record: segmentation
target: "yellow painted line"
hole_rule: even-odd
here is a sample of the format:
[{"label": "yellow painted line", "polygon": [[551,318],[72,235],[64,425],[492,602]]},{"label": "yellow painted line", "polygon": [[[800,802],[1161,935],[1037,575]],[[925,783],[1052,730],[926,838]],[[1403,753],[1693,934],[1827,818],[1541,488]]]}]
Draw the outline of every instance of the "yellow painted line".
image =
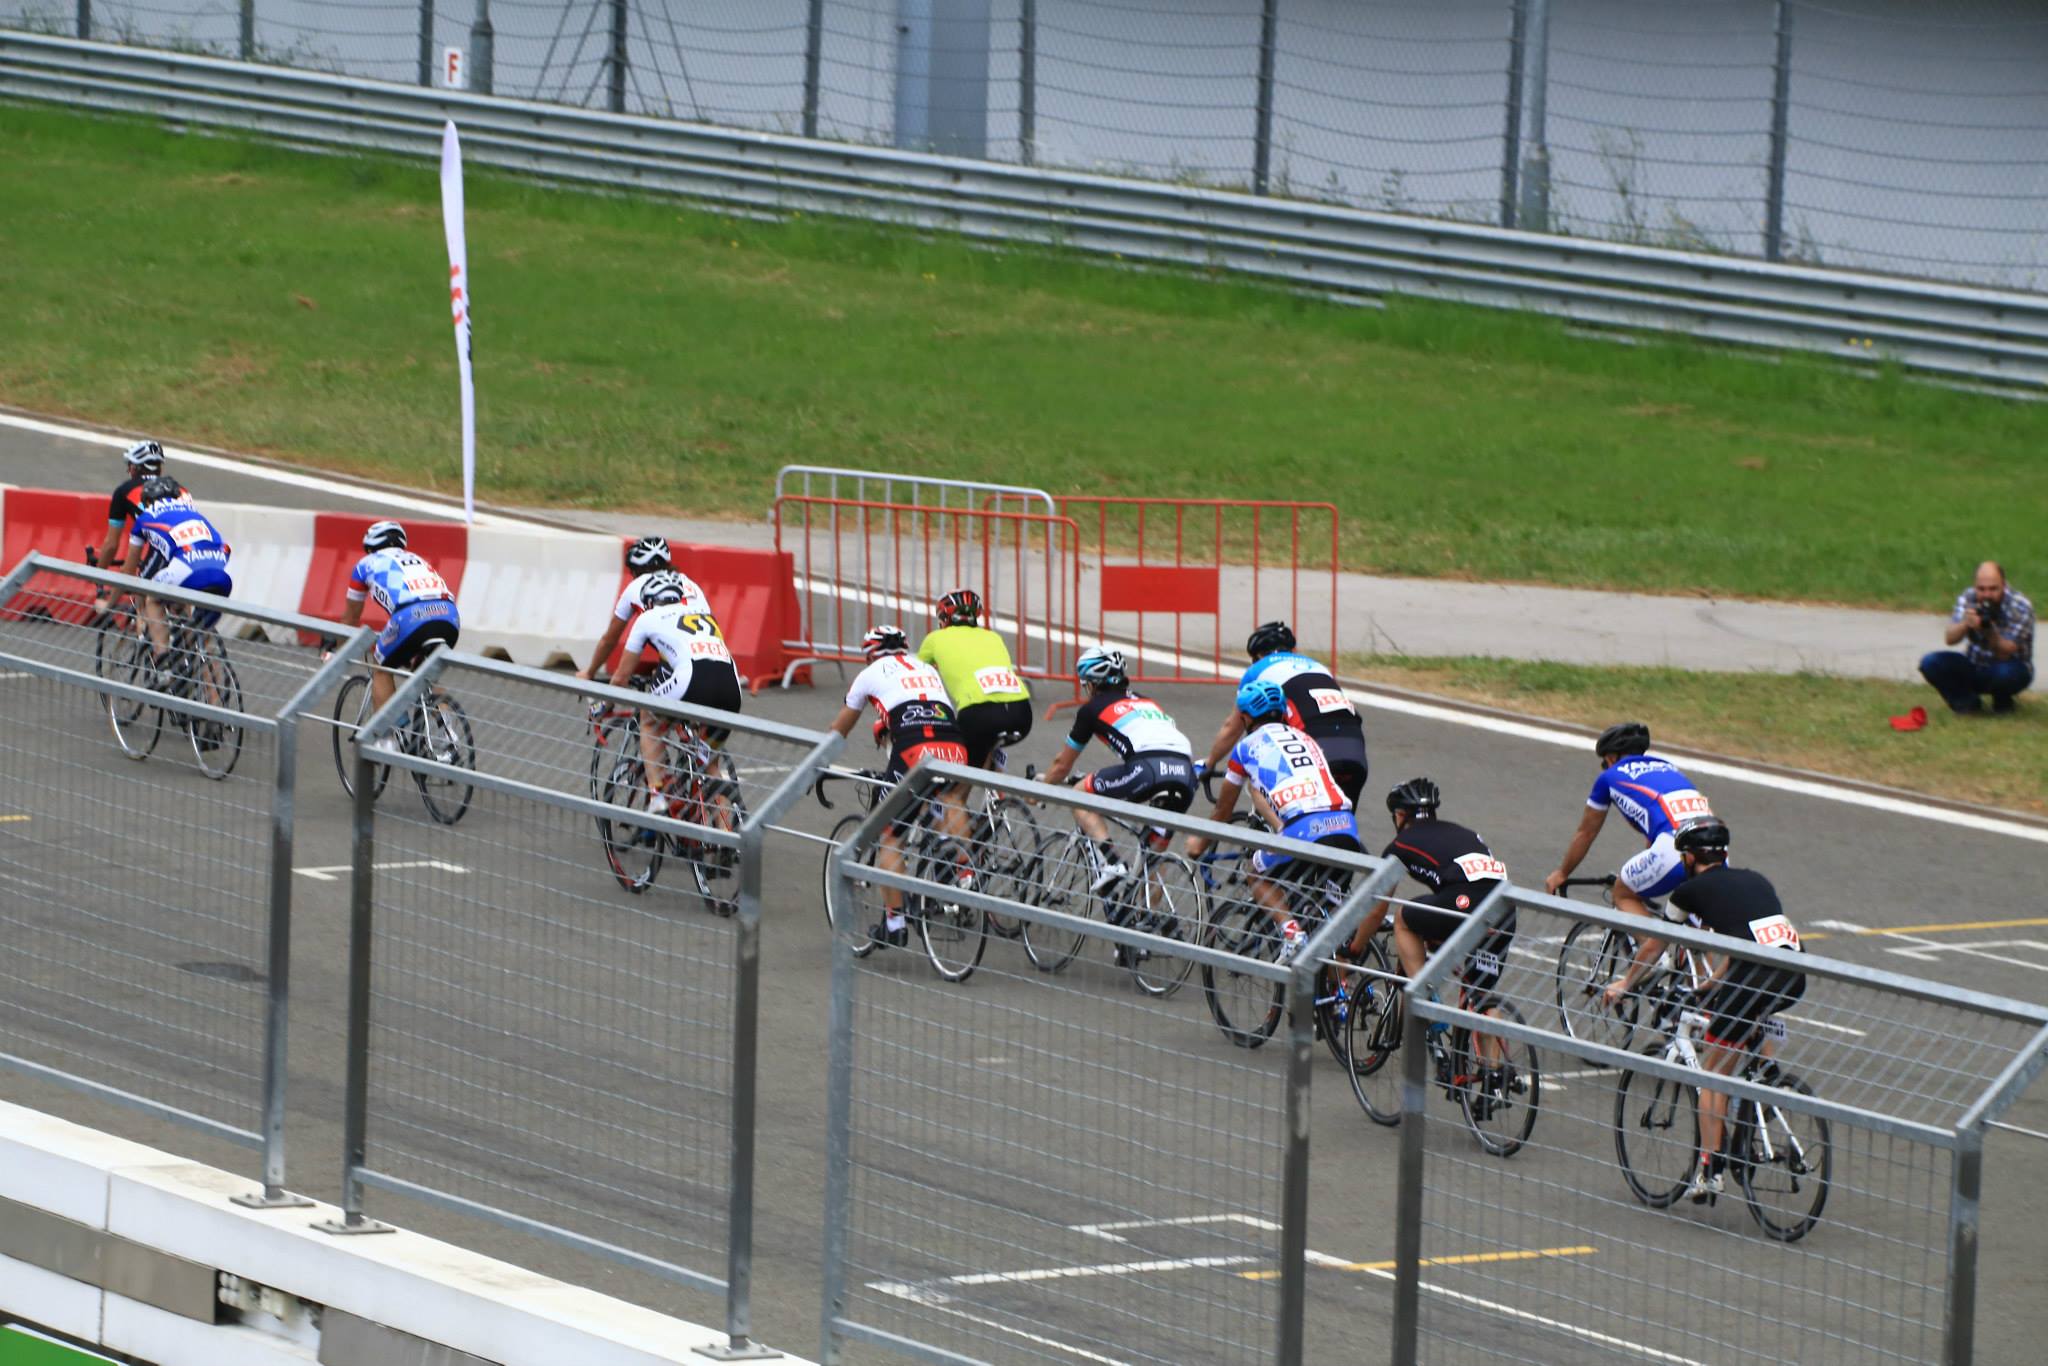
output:
[{"label": "yellow painted line", "polygon": [[[2027,918],[1919,925],[1900,927],[1863,928],[1852,931],[1840,932],[1860,937],[1922,934],[2012,928],[2048,926],[2048,917]],[[1819,939],[1831,937],[1836,931],[1819,931],[1803,935],[1801,939]]]},{"label": "yellow painted line", "polygon": [[[1597,1248],[1590,1245],[1458,1255],[1423,1259],[1419,1264],[1424,1267],[1486,1264],[1554,1258],[1595,1255]],[[1383,1272],[1397,1270],[1398,1262],[1391,1260],[1371,1262],[1342,1262],[1316,1261],[1314,1265],[1327,1269],[1351,1272]],[[1250,1280],[1268,1280],[1280,1278],[1281,1272],[1273,1270],[1239,1272],[1242,1278]]]},{"label": "yellow painted line", "polygon": [[11,814],[9,815],[0,815],[0,823],[14,823],[27,822],[32,818],[27,814]]}]

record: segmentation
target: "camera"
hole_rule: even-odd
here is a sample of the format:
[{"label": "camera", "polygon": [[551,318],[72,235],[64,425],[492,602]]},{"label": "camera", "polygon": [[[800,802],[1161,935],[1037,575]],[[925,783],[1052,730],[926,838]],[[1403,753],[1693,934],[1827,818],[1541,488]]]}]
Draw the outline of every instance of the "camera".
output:
[{"label": "camera", "polygon": [[2002,618],[2003,600],[1987,600],[1980,595],[1973,594],[1972,606],[1985,630],[1996,630]]}]

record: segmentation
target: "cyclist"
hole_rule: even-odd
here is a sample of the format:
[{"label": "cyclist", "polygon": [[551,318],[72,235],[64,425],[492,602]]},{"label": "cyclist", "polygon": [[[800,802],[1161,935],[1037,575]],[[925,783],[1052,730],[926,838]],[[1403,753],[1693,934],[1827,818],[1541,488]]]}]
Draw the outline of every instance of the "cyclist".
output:
[{"label": "cyclist", "polygon": [[[160,475],[165,457],[160,443],[147,438],[128,447],[124,454],[127,475],[114,489],[109,503],[107,532],[97,550],[88,556],[88,562],[110,568],[117,566],[124,536],[140,509],[142,486]],[[102,612],[106,610],[111,595],[103,588],[96,597],[95,610]]]},{"label": "cyclist", "polygon": [[[1695,924],[1710,931],[1793,954],[1803,952],[1798,933],[1786,916],[1775,889],[1759,872],[1727,866],[1730,831],[1720,819],[1705,817],[1686,822],[1673,838],[1687,879],[1671,893],[1672,904]],[[1697,1009],[1707,1017],[1700,1058],[1704,1070],[1720,1076],[1732,1076],[1770,1018],[1803,998],[1806,975],[1795,968],[1719,955],[1721,961],[1701,989]],[[1701,1087],[1698,1110],[1701,1162],[1687,1191],[1694,1203],[1708,1202],[1722,1191],[1724,1165],[1721,1153],[1728,1099],[1725,1092]]]},{"label": "cyclist", "polygon": [[[1279,682],[1258,677],[1240,685],[1236,697],[1241,738],[1231,747],[1224,771],[1225,784],[1209,817],[1216,822],[1228,821],[1243,788],[1250,787],[1256,807],[1271,829],[1288,838],[1351,852],[1363,852],[1353,810],[1317,741],[1287,724],[1290,703]],[[1283,879],[1300,871],[1290,855],[1260,850],[1250,859],[1250,891],[1280,925],[1284,941],[1283,955],[1290,956],[1304,939],[1303,929],[1289,913]],[[1197,834],[1187,841],[1188,857],[1199,857],[1212,841]]]},{"label": "cyclist", "polygon": [[[389,621],[377,637],[372,653],[371,689],[373,710],[382,708],[397,688],[392,670],[412,670],[437,643],[452,648],[459,638],[460,620],[454,595],[432,564],[407,548],[407,535],[401,523],[385,520],[369,525],[361,543],[364,553],[350,574],[341,623],[352,628],[359,623],[370,598],[389,614]],[[389,735],[369,745],[369,749],[396,750],[397,740]]]},{"label": "cyclist", "polygon": [[[1420,972],[1430,951],[1441,945],[1505,875],[1505,867],[1476,831],[1440,818],[1441,790],[1428,777],[1416,777],[1389,790],[1385,802],[1396,833],[1381,855],[1399,860],[1413,877],[1430,888],[1428,895],[1395,910],[1395,946],[1402,969],[1410,978]],[[1511,908],[1507,919],[1470,955],[1461,971],[1461,980],[1473,995],[1489,992],[1498,982],[1502,963],[1514,936],[1514,914]],[[1381,901],[1361,924],[1349,947],[1356,957],[1394,904],[1391,898]]]},{"label": "cyclist", "polygon": [[[831,728],[843,737],[849,734],[871,701],[881,714],[878,741],[885,727],[892,748],[885,775],[892,782],[900,782],[912,766],[925,759],[966,764],[967,754],[944,683],[935,669],[909,654],[909,641],[899,626],[882,624],[866,632],[862,644],[867,666],[855,679]],[[909,942],[900,889],[883,887],[885,917],[868,931],[875,941],[900,947]],[[910,813],[882,832],[875,864],[886,872],[902,871],[901,841],[916,818]],[[941,823],[948,834],[964,842],[968,829],[963,797],[949,783],[938,796],[945,807]],[[964,861],[956,877],[962,886],[972,885],[972,870]]]},{"label": "cyclist", "polygon": [[[216,527],[199,511],[188,493],[173,479],[158,475],[144,482],[136,492],[132,526],[120,570],[161,584],[227,597],[234,586],[227,568],[231,550]],[[168,649],[168,630],[164,606],[154,595],[142,595],[141,612],[161,669]],[[196,614],[195,622],[204,630],[218,620],[218,611]]]},{"label": "cyclist", "polygon": [[[1075,668],[1089,695],[1045,777],[1047,783],[1065,783],[1091,738],[1099,738],[1119,760],[1081,781],[1082,792],[1183,813],[1193,804],[1195,780],[1191,743],[1159,703],[1130,691],[1125,657],[1120,652],[1097,644],[1082,654]],[[1096,813],[1077,807],[1074,819],[1088,837],[1096,874],[1090,892],[1100,894],[1130,873],[1108,842],[1108,824]]]},{"label": "cyclist", "polygon": [[[1646,840],[1647,848],[1624,863],[1612,888],[1616,908],[1638,916],[1652,917],[1649,902],[1668,896],[1685,879],[1685,870],[1672,841],[1676,829],[1687,820],[1713,816],[1707,800],[1684,773],[1667,760],[1648,756],[1651,734],[1645,723],[1630,721],[1609,726],[1594,742],[1601,771],[1592,786],[1582,818],[1557,867],[1545,878],[1546,891],[1555,894],[1588,852],[1612,807]],[[1633,980],[1664,948],[1663,941],[1644,937],[1628,977]],[[1608,986],[1603,1000],[1611,1007],[1625,991],[1619,981]]]},{"label": "cyclist", "polygon": [[[615,687],[627,687],[638,667],[642,650],[651,644],[662,659],[647,687],[649,697],[738,713],[741,709],[743,692],[733,657],[703,592],[681,574],[660,570],[635,581],[642,610],[627,636],[625,648],[610,680]],[[639,740],[646,777],[649,810],[659,814],[680,814],[686,807],[686,796],[669,793],[664,761],[664,735],[673,723],[649,709],[639,713]],[[724,727],[703,727],[704,741],[716,747],[730,735]]]},{"label": "cyclist", "polygon": [[[577,672],[577,677],[586,680],[596,679],[636,614],[647,609],[643,594],[653,576],[665,573],[674,574],[669,543],[657,535],[636,539],[626,551],[625,566],[634,575],[620,594],[587,666]],[[686,576],[677,575],[682,579],[686,597],[702,597],[702,591]]]},{"label": "cyclist", "polygon": [[[1323,664],[1295,651],[1296,637],[1286,622],[1276,620],[1259,625],[1247,639],[1246,650],[1253,662],[1241,676],[1240,687],[1260,679],[1281,686],[1286,700],[1286,723],[1314,740],[1350,804],[1355,808],[1369,772],[1363,725],[1351,700]],[[1246,731],[1241,711],[1233,711],[1218,731],[1203,770],[1213,772]]]},{"label": "cyclist", "polygon": [[1030,732],[1033,718],[1029,689],[1017,672],[1000,634],[979,624],[984,611],[981,598],[974,590],[962,588],[943,595],[934,607],[938,628],[927,634],[918,646],[917,658],[936,668],[956,709],[956,720],[972,767],[988,767],[1001,738],[1007,734],[1021,739]]}]

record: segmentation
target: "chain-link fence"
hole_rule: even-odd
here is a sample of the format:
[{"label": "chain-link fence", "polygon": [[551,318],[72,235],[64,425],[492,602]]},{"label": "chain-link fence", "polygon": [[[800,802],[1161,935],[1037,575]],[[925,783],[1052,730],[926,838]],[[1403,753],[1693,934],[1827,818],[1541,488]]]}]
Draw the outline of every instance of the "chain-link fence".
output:
[{"label": "chain-link fence", "polygon": [[[288,985],[296,714],[329,691],[346,661],[366,649],[371,635],[180,589],[157,588],[147,608],[133,593],[141,581],[31,555],[0,586],[0,695],[6,699],[0,773],[0,1063],[261,1150],[265,1199],[284,1201],[285,1019]],[[292,642],[301,628],[348,638],[330,667]]]},{"label": "chain-link fence", "polygon": [[[1971,1359],[1983,1125],[2013,1100],[2042,1061],[2048,1010],[1679,927],[1656,926],[1670,947],[1611,1005],[1603,993],[1647,945],[1649,922],[1609,910],[1511,890],[1488,904],[1442,948],[1406,996],[1412,1024],[1391,1016],[1373,1060],[1401,1078],[1403,1241],[1395,1359],[1434,1362],[1963,1362]],[[1501,927],[1513,932],[1507,972],[1484,993],[1459,987],[1467,955]],[[1523,1119],[1506,1130],[1488,1112],[1497,1105]],[[1727,1059],[1720,1081],[1699,1069]],[[1540,1091],[1540,1109],[1515,1103]]]},{"label": "chain-link fence", "polygon": [[755,1065],[758,1050],[762,833],[839,740],[743,716],[650,701],[645,695],[460,654],[436,653],[374,715],[357,679],[342,688],[336,749],[356,803],[343,1222],[334,1231],[361,1231],[365,1186],[495,1221],[723,1298],[734,1347],[749,1340]]},{"label": "chain-link fence", "polygon": [[488,0],[343,3],[290,0],[0,0],[0,24],[625,112],[1234,189],[1403,214],[1427,215],[1648,244],[2042,289],[2048,260],[2037,225],[2048,205],[2040,148],[2048,143],[2048,13],[2027,0],[1962,0],[1934,7],[1897,0],[1409,0]]},{"label": "chain-link fence", "polygon": [[[1321,846],[1284,845],[1269,835],[989,775],[957,810],[931,784],[969,770],[928,764],[866,814],[845,816],[824,861],[835,932],[824,1330],[828,1362],[854,1341],[934,1360],[1238,1363],[1300,1360],[1308,1197],[1307,1111],[1316,1039],[1342,1046],[1343,983],[1306,967],[1345,936],[1399,867]],[[1265,878],[1253,868],[1259,851],[1288,848],[1294,862]],[[1078,813],[1106,819],[1107,853],[1072,822]],[[1187,835],[1218,838],[1189,858]]]}]

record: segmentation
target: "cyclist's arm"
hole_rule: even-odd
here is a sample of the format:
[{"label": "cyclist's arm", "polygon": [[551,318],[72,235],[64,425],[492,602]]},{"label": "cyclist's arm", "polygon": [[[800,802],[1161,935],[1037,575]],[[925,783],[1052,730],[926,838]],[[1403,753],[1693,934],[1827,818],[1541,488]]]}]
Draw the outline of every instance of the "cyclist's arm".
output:
[{"label": "cyclist's arm", "polygon": [[585,679],[594,679],[618,643],[626,625],[615,616],[610,619],[586,668],[578,672],[578,677]]},{"label": "cyclist's arm", "polygon": [[1554,895],[1583,860],[1600,832],[1607,814],[1607,809],[1588,806],[1557,867],[1546,879],[1546,891]]},{"label": "cyclist's arm", "polygon": [[862,709],[851,706],[843,705],[830,728],[842,737],[848,736],[863,714]]},{"label": "cyclist's arm", "polygon": [[110,520],[108,530],[96,553],[96,561],[101,567],[112,568],[116,563],[116,555],[126,523],[126,518],[117,521]]},{"label": "cyclist's arm", "polygon": [[144,553],[142,549],[143,542],[140,536],[131,531],[127,539],[127,544],[117,569],[120,573],[133,575],[139,569]]},{"label": "cyclist's arm", "polygon": [[[1215,823],[1226,823],[1237,806],[1241,783],[1225,779],[1208,818]],[[1210,847],[1211,842],[1206,836],[1190,835],[1186,843],[1186,853],[1188,857],[1197,857]]]},{"label": "cyclist's arm", "polygon": [[1076,765],[1081,749],[1069,742],[1063,743],[1059,752],[1043,776],[1042,781],[1055,785],[1064,783]]},{"label": "cyclist's arm", "polygon": [[1245,732],[1243,713],[1233,710],[1220,728],[1213,743],[1204,767],[1206,771],[1215,771]]}]

